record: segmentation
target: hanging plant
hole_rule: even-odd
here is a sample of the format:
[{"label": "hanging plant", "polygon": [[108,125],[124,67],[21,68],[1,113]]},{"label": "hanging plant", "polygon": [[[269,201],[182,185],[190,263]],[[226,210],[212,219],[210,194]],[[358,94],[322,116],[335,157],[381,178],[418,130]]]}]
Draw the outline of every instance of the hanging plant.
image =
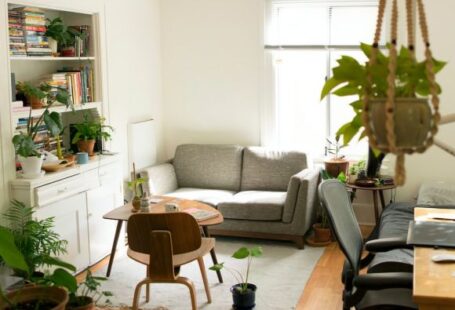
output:
[{"label": "hanging plant", "polygon": [[[397,53],[397,2],[393,0],[392,19],[392,42],[386,46],[390,50],[388,55],[383,54],[379,48],[379,42],[386,1],[380,0],[376,34],[372,45],[361,44],[361,49],[368,58],[368,62],[361,64],[355,59],[349,56],[343,56],[338,61],[338,66],[332,69],[333,75],[325,84],[321,93],[321,100],[330,93],[339,96],[358,96],[350,105],[355,113],[353,119],[339,128],[336,135],[343,138],[343,143],[347,144],[360,132],[359,140],[367,136],[376,158],[383,157],[382,153],[393,153],[397,155],[396,182],[399,186],[404,183],[404,153],[424,152],[432,144],[439,120],[439,102],[438,95],[441,91],[440,86],[435,82],[434,75],[444,67],[445,63],[434,59],[429,48],[428,32],[421,0],[417,1],[418,5],[419,19],[425,45],[425,60],[417,61],[415,57],[412,12],[412,2],[407,0],[408,20],[408,47],[401,47]],[[427,101],[431,94],[431,107]]]}]

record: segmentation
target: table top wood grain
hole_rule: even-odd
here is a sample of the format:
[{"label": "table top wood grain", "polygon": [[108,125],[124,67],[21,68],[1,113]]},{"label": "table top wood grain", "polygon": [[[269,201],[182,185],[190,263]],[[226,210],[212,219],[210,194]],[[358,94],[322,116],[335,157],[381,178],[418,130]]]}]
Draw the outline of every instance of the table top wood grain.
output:
[{"label": "table top wood grain", "polygon": [[[156,203],[150,203],[149,210],[147,213],[166,213],[165,208],[165,203],[174,203],[178,205],[181,211],[191,208],[195,208],[218,213],[217,216],[203,221],[198,221],[199,226],[209,226],[218,224],[222,223],[224,219],[221,213],[216,209],[206,204],[197,201],[164,196],[155,196],[151,199],[160,199],[160,201]],[[135,214],[131,203],[128,203],[123,206],[115,209],[109,212],[102,217],[105,219],[127,221],[132,214]],[[138,213],[145,213],[142,211],[138,211]]]},{"label": "table top wood grain", "polygon": [[[413,288],[413,300],[419,305],[419,309],[455,309],[455,263],[436,263],[432,261],[432,256],[439,254],[455,254],[455,249],[424,247],[416,247],[414,249],[414,265]],[[436,213],[455,214],[455,210],[448,209],[426,208],[414,208],[414,216],[415,220],[440,221],[438,220],[428,219],[424,217],[430,213]]]}]

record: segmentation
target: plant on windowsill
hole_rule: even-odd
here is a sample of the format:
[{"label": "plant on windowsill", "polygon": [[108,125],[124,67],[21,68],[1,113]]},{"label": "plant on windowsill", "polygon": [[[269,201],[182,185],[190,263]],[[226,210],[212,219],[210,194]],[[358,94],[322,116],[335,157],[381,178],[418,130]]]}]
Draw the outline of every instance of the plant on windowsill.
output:
[{"label": "plant on windowsill", "polygon": [[76,132],[71,142],[73,144],[77,144],[79,152],[87,152],[89,156],[93,156],[95,143],[97,139],[108,140],[112,137],[110,131],[113,131],[113,127],[108,125],[104,125],[105,118],[99,118],[91,120],[89,119],[89,115],[85,112],[83,122],[74,125],[76,130]]},{"label": "plant on windowsill", "polygon": [[210,270],[215,271],[219,271],[224,268],[232,274],[236,279],[239,282],[230,288],[233,299],[233,309],[250,309],[254,308],[255,304],[255,293],[257,289],[257,286],[253,284],[248,282],[249,278],[252,261],[254,257],[260,257],[263,253],[262,248],[258,246],[252,248],[240,247],[232,256],[233,258],[241,260],[242,259],[247,259],[247,265],[245,274],[243,274],[238,270],[229,268],[224,266],[224,262],[216,264],[209,268]]},{"label": "plant on windowsill", "polygon": [[337,177],[342,173],[346,175],[348,170],[349,162],[345,158],[345,156],[340,154],[340,150],[346,146],[342,145],[339,141],[339,136],[336,136],[334,141],[327,139],[326,140],[328,144],[326,148],[327,153],[331,154],[332,157],[324,160],[325,169],[329,175],[333,177]]},{"label": "plant on windowsill", "polygon": [[[332,69],[332,77],[327,80],[321,92],[321,100],[330,94],[338,96],[356,96],[355,100],[350,104],[355,114],[352,120],[339,128],[335,136],[343,138],[343,144],[346,145],[359,133],[359,140],[367,136],[363,120],[364,114],[364,102],[367,95],[370,99],[369,123],[376,135],[378,144],[386,144],[385,118],[384,114],[388,88],[388,79],[390,58],[377,49],[377,53],[374,64],[365,63],[361,64],[355,59],[346,55],[337,60],[338,65]],[[418,62],[415,58],[413,52],[403,46],[397,55],[396,62],[396,71],[394,83],[395,91],[396,119],[401,121],[395,122],[395,133],[397,140],[397,146],[424,143],[432,122],[429,114],[430,110],[426,99],[418,99],[430,95],[430,82],[428,78],[426,61]],[[385,154],[379,150],[369,147],[367,167],[367,176],[371,178],[377,177]],[[371,59],[373,46],[363,43],[359,46],[370,61]],[[438,73],[446,63],[433,59],[433,73]],[[438,94],[441,91],[439,85],[435,84]],[[414,141],[409,141],[408,136],[415,136]]]},{"label": "plant on windowsill", "polygon": [[37,151],[34,141],[38,133],[42,128],[44,124],[51,133],[51,134],[60,133],[63,129],[59,112],[50,112],[50,108],[57,102],[63,104],[67,107],[73,108],[72,104],[69,98],[68,92],[64,89],[57,88],[57,90],[52,89],[50,85],[46,84],[42,84],[37,88],[26,82],[17,84],[18,90],[26,97],[36,97],[41,102],[45,104],[43,112],[38,118],[36,122],[33,122],[32,113],[32,109],[30,109],[29,115],[25,132],[14,135],[12,141],[19,161],[22,167],[24,177],[36,177],[40,175],[43,161],[41,154]]}]

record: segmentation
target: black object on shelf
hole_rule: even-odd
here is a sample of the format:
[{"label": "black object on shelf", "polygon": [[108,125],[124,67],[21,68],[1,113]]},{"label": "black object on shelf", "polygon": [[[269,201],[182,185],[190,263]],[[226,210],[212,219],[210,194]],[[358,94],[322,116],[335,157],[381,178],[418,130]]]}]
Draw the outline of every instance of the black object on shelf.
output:
[{"label": "black object on shelf", "polygon": [[15,101],[17,100],[16,95],[17,94],[16,87],[16,82],[15,73],[11,73],[11,87],[12,93],[11,91],[12,97],[11,99],[13,103]]}]

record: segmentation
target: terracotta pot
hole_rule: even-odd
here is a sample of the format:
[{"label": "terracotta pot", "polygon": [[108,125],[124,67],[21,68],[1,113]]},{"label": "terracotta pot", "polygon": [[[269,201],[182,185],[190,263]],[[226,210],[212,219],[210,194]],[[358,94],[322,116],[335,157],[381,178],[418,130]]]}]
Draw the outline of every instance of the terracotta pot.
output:
[{"label": "terracotta pot", "polygon": [[32,96],[26,96],[27,100],[32,109],[40,109],[44,107],[43,101],[40,99],[36,97]]},{"label": "terracotta pot", "polygon": [[348,169],[349,165],[349,163],[346,159],[342,159],[332,158],[334,159],[329,159],[324,161],[325,165],[325,169],[329,175],[333,177],[333,178],[337,178],[340,173],[343,172],[346,176],[347,174]]},{"label": "terracotta pot", "polygon": [[331,241],[331,232],[330,228],[321,228],[321,224],[319,223],[315,223],[317,224],[313,224],[314,236],[314,241],[317,243],[323,243]]},{"label": "terracotta pot", "polygon": [[75,48],[73,47],[64,47],[66,48],[62,48],[61,52],[61,56],[64,57],[75,57]]},{"label": "terracotta pot", "polygon": [[88,153],[89,156],[93,156],[94,154],[94,148],[96,140],[92,139],[90,140],[79,140],[77,143],[78,148],[80,152],[84,152]]},{"label": "terracotta pot", "polygon": [[[51,305],[45,306],[45,309],[54,310],[64,310],[68,301],[68,294],[66,290],[62,288],[56,287],[50,287],[39,286],[35,287],[28,287],[15,290],[7,294],[7,298],[15,303],[17,309],[21,309],[21,304],[35,301],[48,302],[52,303],[52,307]],[[0,298],[0,309],[7,309],[7,303]]]},{"label": "terracotta pot", "polygon": [[139,211],[141,207],[141,198],[137,196],[135,196],[132,201],[132,203],[134,211],[135,212]]},{"label": "terracotta pot", "polygon": [[68,303],[67,307],[65,308],[68,310],[90,310],[95,309],[95,305],[93,300],[91,297],[85,296],[78,296],[76,297],[76,301],[75,303],[73,302]]},{"label": "terracotta pot", "polygon": [[[431,110],[427,99],[409,98],[395,98],[395,127],[396,145],[400,148],[415,148],[423,145],[427,138],[431,128],[432,118]],[[379,147],[383,147],[388,146],[386,129],[385,125],[386,121],[385,117],[385,98],[371,99],[370,106],[370,125]]]}]

